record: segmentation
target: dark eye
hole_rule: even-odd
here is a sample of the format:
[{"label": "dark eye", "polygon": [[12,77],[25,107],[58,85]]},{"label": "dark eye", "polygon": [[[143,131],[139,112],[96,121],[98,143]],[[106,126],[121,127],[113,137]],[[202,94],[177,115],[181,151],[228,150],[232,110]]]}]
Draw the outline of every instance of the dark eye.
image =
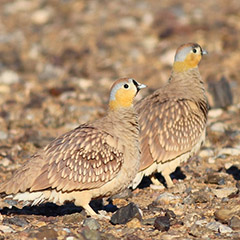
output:
[{"label": "dark eye", "polygon": [[129,88],[129,85],[128,84],[124,84],[124,88],[127,89]]},{"label": "dark eye", "polygon": [[197,53],[197,51],[194,47],[193,49],[193,53]]}]

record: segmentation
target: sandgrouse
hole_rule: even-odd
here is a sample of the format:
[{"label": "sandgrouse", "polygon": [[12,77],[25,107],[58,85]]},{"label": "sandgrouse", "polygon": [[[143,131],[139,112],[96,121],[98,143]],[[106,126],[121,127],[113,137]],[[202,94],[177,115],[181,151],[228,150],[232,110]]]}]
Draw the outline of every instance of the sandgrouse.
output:
[{"label": "sandgrouse", "polygon": [[195,43],[188,43],[181,46],[177,49],[171,75],[167,84],[136,104],[136,108],[139,115],[139,124],[141,129],[140,138],[142,155],[140,169],[131,186],[135,188],[140,182],[144,176],[152,176],[151,180],[156,186],[160,184],[153,174],[159,171],[165,179],[167,186],[170,187],[174,185],[169,175],[179,166],[181,162],[187,161],[191,156],[199,150],[205,138],[207,115],[209,108],[202,79],[199,72],[198,65],[203,55],[208,53]]},{"label": "sandgrouse", "polygon": [[140,165],[140,156],[139,131],[138,118],[133,106],[133,100],[138,91],[146,86],[132,79],[123,78],[116,81],[111,88],[108,113],[105,117],[90,123],[83,124],[73,130],[68,132],[57,138],[41,150],[34,155],[15,173],[11,179],[5,182],[0,185],[0,192],[6,194],[8,198],[10,194],[13,199],[34,205],[42,203],[47,201],[62,204],[66,201],[74,201],[77,206],[81,206],[86,210],[89,215],[97,215],[89,204],[90,200],[96,198],[110,196],[124,190],[130,183],[137,173]]}]

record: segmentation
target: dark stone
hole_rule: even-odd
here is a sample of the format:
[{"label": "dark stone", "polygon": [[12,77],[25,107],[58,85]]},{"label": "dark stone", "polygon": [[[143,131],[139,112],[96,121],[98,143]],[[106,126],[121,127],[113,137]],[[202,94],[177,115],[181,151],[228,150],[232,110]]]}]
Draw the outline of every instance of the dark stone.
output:
[{"label": "dark stone", "polygon": [[142,218],[141,214],[137,206],[133,203],[129,203],[128,205],[117,210],[112,216],[110,222],[115,225],[116,224],[125,224],[134,218],[141,220]]},{"label": "dark stone", "polygon": [[88,218],[84,220],[83,225],[83,226],[87,226],[89,229],[94,230],[98,230],[100,229],[100,225],[98,221],[96,219],[92,218]]},{"label": "dark stone", "polygon": [[221,177],[219,173],[215,172],[213,173],[208,173],[206,179],[205,178],[205,183],[213,184],[224,185],[225,183],[225,179],[222,177]]},{"label": "dark stone", "polygon": [[165,211],[165,216],[169,217],[170,221],[175,219],[176,218],[176,214],[171,210],[167,209]]},{"label": "dark stone", "polygon": [[152,203],[148,205],[148,210],[153,211],[160,213],[160,212],[164,212],[164,209],[158,206],[158,203],[155,201],[152,202]]},{"label": "dark stone", "polygon": [[12,217],[14,218],[4,218],[3,221],[4,224],[8,224],[15,225],[20,227],[24,227],[29,224],[25,219],[17,217]]},{"label": "dark stone", "polygon": [[234,230],[239,230],[240,228],[240,218],[236,216],[234,216],[230,219],[229,226]]},{"label": "dark stone", "polygon": [[233,94],[228,80],[223,76],[219,81],[209,81],[208,88],[213,97],[214,103],[214,107],[221,108],[227,107],[233,103]]},{"label": "dark stone", "polygon": [[158,217],[155,219],[154,226],[156,229],[162,232],[164,231],[168,231],[170,227],[170,221],[169,216],[161,216],[159,217]]},{"label": "dark stone", "polygon": [[204,203],[209,202],[210,198],[208,193],[203,191],[196,191],[198,192],[194,192],[192,195],[193,198],[195,203]]}]

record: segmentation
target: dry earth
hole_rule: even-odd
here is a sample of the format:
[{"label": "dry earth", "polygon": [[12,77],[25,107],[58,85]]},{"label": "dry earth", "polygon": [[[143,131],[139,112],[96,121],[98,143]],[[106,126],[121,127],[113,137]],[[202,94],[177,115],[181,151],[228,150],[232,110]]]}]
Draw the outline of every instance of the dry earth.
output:
[{"label": "dry earth", "polygon": [[[81,209],[70,204],[60,207],[49,204],[38,207],[21,210],[5,208],[1,210],[0,221],[0,239],[132,239],[240,239],[240,209],[239,205],[240,173],[240,52],[240,0],[201,1],[153,0],[126,0],[118,1],[36,0],[32,1],[22,0],[11,1],[0,0],[0,180],[5,180],[32,154],[58,135],[83,123],[103,116],[106,111],[109,89],[113,81],[122,76],[130,76],[150,87],[137,98],[142,97],[165,83],[170,73],[175,49],[184,42],[197,42],[210,52],[202,61],[200,70],[208,90],[208,97],[212,109],[209,114],[206,144],[197,156],[191,159],[173,175],[176,181],[175,188],[162,190],[150,188],[148,179],[144,180],[142,187],[135,190],[125,199],[114,199],[113,203],[119,208],[133,201],[143,212],[143,221],[136,218],[125,224],[113,225],[107,220],[87,220]],[[164,218],[154,218],[167,214],[166,228],[161,231],[156,223]],[[0,206],[10,203],[2,202]],[[111,204],[108,209],[113,209]]]}]

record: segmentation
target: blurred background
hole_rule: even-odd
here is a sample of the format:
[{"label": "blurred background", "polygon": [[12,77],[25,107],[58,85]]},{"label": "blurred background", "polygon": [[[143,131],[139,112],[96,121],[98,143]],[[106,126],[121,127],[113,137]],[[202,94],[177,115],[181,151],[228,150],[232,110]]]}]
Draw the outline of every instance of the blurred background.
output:
[{"label": "blurred background", "polygon": [[54,137],[83,123],[103,116],[106,112],[109,90],[114,80],[124,76],[134,77],[138,81],[148,85],[148,89],[142,92],[138,99],[158,88],[167,82],[170,74],[174,56],[176,49],[180,44],[188,42],[197,42],[210,53],[202,59],[200,66],[200,71],[208,89],[208,96],[211,107],[222,107],[226,110],[229,105],[235,106],[235,113],[239,113],[240,85],[240,0],[199,1],[189,0],[181,3],[175,0],[124,0],[120,1],[96,0],[86,1],[62,0],[36,0],[32,1],[24,0],[9,1],[1,0],[0,6],[0,148],[4,166],[15,168],[17,163],[34,152],[40,147],[44,146]]}]

